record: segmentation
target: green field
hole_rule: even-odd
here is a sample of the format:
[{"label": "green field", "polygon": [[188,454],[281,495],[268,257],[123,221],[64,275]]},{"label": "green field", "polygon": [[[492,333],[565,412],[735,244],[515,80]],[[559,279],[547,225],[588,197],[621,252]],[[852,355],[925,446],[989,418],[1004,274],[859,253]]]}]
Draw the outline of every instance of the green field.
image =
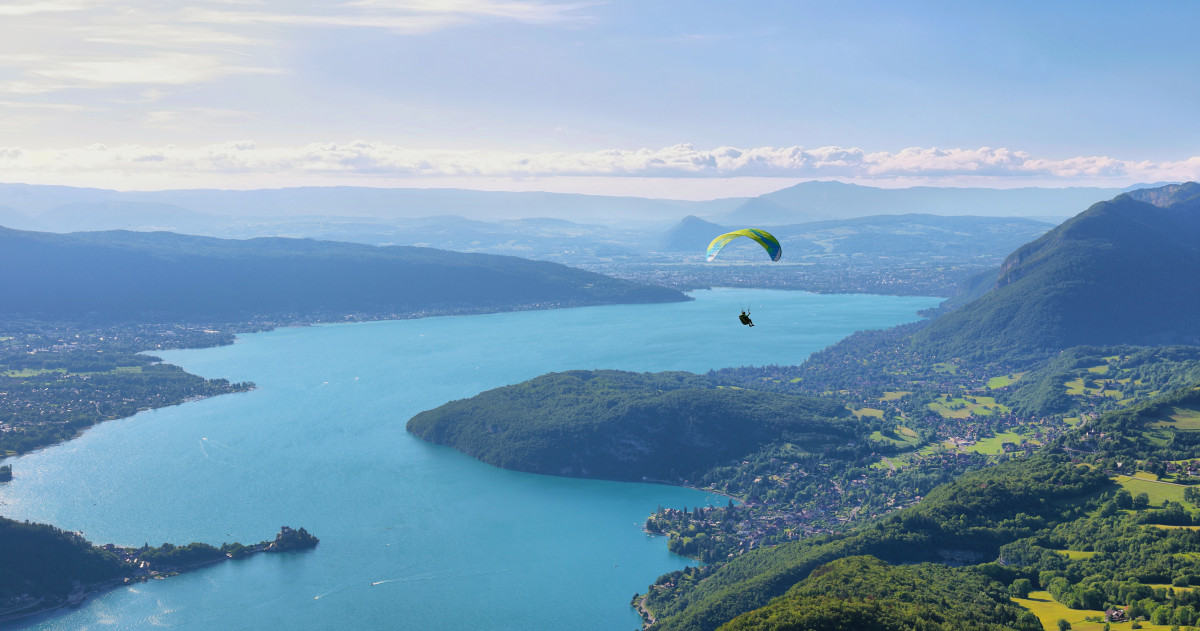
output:
[{"label": "green field", "polygon": [[1007,376],[990,377],[986,385],[990,388],[1002,388],[1012,384],[1014,380]]},{"label": "green field", "polygon": [[951,398],[946,394],[939,399],[927,405],[929,409],[946,418],[967,418],[973,415],[978,416],[987,416],[997,413],[1007,413],[1011,410],[1005,406],[996,403],[994,397],[968,395],[961,397]]},{"label": "green field", "polygon": [[870,439],[876,441],[889,443],[899,448],[911,448],[916,446],[918,439],[914,431],[903,432],[908,428],[900,428],[900,431],[896,432],[895,436],[888,436],[879,431],[875,431],[870,435]]},{"label": "green field", "polygon": [[986,455],[998,455],[1003,453],[1002,445],[1007,442],[1019,445],[1023,439],[1028,439],[1029,435],[1024,435],[1014,432],[1005,432],[996,435],[990,438],[982,439],[977,442],[973,445],[967,448],[967,450]]},{"label": "green field", "polygon": [[864,407],[856,410],[851,410],[852,414],[858,418],[868,417],[883,418],[883,411],[875,408]]},{"label": "green field", "polygon": [[1110,368],[1107,364],[1103,365],[1095,366],[1087,368],[1088,372],[1098,374],[1107,374]]},{"label": "green field", "polygon": [[[1030,592],[1028,599],[1014,598],[1010,599],[1016,604],[1031,611],[1038,617],[1046,631],[1058,631],[1057,620],[1064,619],[1071,623],[1072,631],[1101,631],[1106,623],[1088,622],[1084,620],[1089,617],[1103,616],[1105,612],[1097,610],[1080,610],[1067,608],[1053,599],[1048,592],[1042,591]],[[1171,625],[1156,625],[1146,621],[1141,621],[1141,627],[1147,631],[1170,631]],[[1131,622],[1123,623],[1110,623],[1112,631],[1123,631],[1131,628]]]},{"label": "green field", "polygon": [[1085,386],[1083,378],[1078,378],[1073,380],[1065,382],[1066,394],[1073,396],[1099,395],[1120,400],[1124,396],[1121,390],[1105,387],[1114,383],[1119,383],[1121,380],[1112,380],[1108,379],[1094,380],[1099,387],[1089,387]]},{"label": "green field", "polygon": [[958,367],[956,364],[945,362],[933,364],[932,369],[936,372],[942,373],[957,374]]},{"label": "green field", "polygon": [[1061,550],[1055,550],[1056,553],[1071,560],[1077,560],[1090,558],[1098,553],[1091,551]]},{"label": "green field", "polygon": [[1152,426],[1160,427],[1167,426],[1173,427],[1180,430],[1200,430],[1200,411],[1185,408],[1173,407],[1171,413],[1167,415],[1167,418],[1152,423]]},{"label": "green field", "polygon": [[[6,377],[19,378],[28,378],[50,373],[67,374],[67,370],[62,368],[46,369],[40,369],[26,368],[19,370],[9,370],[0,372],[0,374]],[[106,371],[103,373],[70,373],[73,374],[92,374],[123,373],[142,372],[142,366],[119,366],[111,371]]]},{"label": "green field", "polygon": [[65,369],[58,368],[56,369],[37,369],[28,368],[20,370],[10,370],[3,373],[5,377],[24,378],[31,377],[49,373],[66,373]]},{"label": "green field", "polygon": [[1156,589],[1162,589],[1166,590],[1170,589],[1176,592],[1188,592],[1193,591],[1197,588],[1193,587],[1179,587],[1168,584],[1147,584],[1147,586]]},{"label": "green field", "polygon": [[904,397],[913,393],[910,391],[885,391],[880,399],[882,401],[889,401],[902,399]]},{"label": "green field", "polygon": [[990,388],[1003,388],[1021,379],[1026,373],[1022,372],[1009,375],[1005,375],[989,378],[986,385]]},{"label": "green field", "polygon": [[[886,458],[896,467],[903,467],[909,465],[914,457],[931,455],[942,450],[952,450],[956,448],[950,440],[939,443],[928,444],[916,450],[902,452]],[[917,437],[915,432],[911,429],[902,427],[899,432],[906,435],[911,434],[914,447],[917,443]],[[870,466],[881,469],[890,468],[883,458]]]},{"label": "green field", "polygon": [[1144,492],[1148,494],[1151,506],[1160,506],[1164,500],[1170,500],[1176,502],[1183,503],[1183,494],[1186,487],[1181,485],[1155,481],[1139,477],[1134,477],[1119,475],[1113,480],[1134,495]]}]

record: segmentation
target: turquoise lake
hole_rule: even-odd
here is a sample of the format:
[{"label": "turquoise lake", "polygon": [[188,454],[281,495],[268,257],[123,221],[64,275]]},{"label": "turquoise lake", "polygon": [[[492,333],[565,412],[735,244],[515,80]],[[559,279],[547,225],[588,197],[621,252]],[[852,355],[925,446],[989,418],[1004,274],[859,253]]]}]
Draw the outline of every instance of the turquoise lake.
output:
[{"label": "turquoise lake", "polygon": [[[94,542],[126,545],[269,540],[282,525],[304,527],[322,539],[315,551],[258,556],[105,593],[74,609],[24,621],[18,629],[213,629],[632,630],[641,623],[628,601],[660,575],[692,563],[667,551],[665,539],[642,533],[642,521],[659,505],[679,507],[727,501],[711,494],[666,486],[557,478],[501,470],[407,435],[404,423],[419,411],[551,371],[610,368],[638,371],[684,370],[701,372],[726,366],[792,364],[856,331],[917,320],[917,311],[940,303],[938,298],[815,294],[781,291],[720,289],[696,292],[693,302],[655,305],[611,306],[291,328],[241,336],[233,346],[158,353],[165,360],[207,377],[256,382],[256,390],[159,409],[94,427],[76,440],[10,461],[17,479],[0,487],[0,510],[6,517],[44,522],[83,533]],[[737,312],[750,304],[755,328],[738,325]]]}]

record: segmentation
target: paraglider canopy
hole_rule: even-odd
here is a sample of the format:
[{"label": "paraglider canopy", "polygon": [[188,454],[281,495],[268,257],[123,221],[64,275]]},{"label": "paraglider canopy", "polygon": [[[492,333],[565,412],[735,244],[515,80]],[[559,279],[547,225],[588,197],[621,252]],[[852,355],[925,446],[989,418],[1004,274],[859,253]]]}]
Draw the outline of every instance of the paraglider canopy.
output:
[{"label": "paraglider canopy", "polygon": [[712,261],[725,245],[731,241],[740,237],[747,237],[759,243],[771,257],[771,261],[779,261],[782,252],[780,244],[774,236],[763,230],[752,228],[747,228],[723,234],[715,238],[707,248],[707,260]]}]

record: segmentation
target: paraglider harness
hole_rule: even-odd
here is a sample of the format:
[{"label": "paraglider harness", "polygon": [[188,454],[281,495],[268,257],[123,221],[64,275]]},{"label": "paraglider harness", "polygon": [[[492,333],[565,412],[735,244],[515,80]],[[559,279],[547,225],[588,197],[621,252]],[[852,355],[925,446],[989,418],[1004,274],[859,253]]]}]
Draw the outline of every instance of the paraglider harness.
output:
[{"label": "paraglider harness", "polygon": [[749,312],[747,310],[743,310],[741,314],[739,315],[739,319],[743,325],[745,325],[753,327],[754,325],[749,316]]}]

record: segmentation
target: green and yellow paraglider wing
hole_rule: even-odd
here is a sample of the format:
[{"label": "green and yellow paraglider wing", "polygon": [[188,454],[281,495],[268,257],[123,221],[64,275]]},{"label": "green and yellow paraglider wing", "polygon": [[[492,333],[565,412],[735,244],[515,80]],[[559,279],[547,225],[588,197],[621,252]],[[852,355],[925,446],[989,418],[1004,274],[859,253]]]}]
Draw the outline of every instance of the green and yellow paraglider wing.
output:
[{"label": "green and yellow paraglider wing", "polygon": [[711,242],[707,250],[707,260],[712,261],[725,245],[731,241],[740,237],[747,237],[759,243],[771,257],[771,261],[779,261],[782,252],[780,244],[774,236],[763,230],[751,228],[747,228],[720,235]]}]

